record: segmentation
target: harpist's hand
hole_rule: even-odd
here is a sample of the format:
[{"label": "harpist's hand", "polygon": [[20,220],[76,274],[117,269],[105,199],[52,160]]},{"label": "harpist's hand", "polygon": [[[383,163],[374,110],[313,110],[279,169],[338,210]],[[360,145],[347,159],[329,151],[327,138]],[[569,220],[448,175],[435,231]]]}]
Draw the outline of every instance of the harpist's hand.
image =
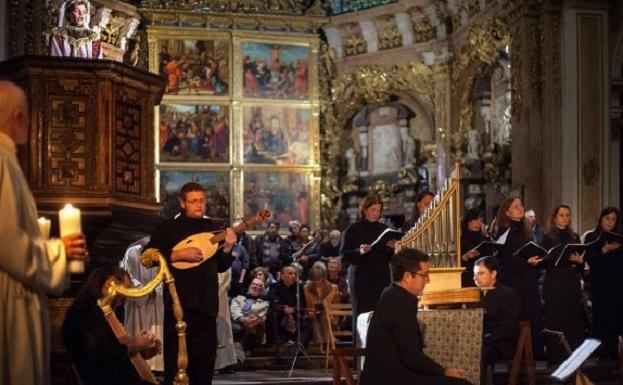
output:
[{"label": "harpist's hand", "polygon": [[195,247],[189,247],[179,250],[173,251],[171,254],[171,262],[178,262],[182,261],[187,262],[202,262],[203,258],[201,250]]},{"label": "harpist's hand", "polygon": [[462,369],[452,368],[449,368],[445,369],[445,375],[449,377],[461,378],[465,378],[465,374],[463,370]]},{"label": "harpist's hand", "polygon": [[86,244],[85,239],[83,235],[78,233],[62,236],[61,240],[64,244],[66,256],[68,260],[88,260],[88,252],[86,248]]}]

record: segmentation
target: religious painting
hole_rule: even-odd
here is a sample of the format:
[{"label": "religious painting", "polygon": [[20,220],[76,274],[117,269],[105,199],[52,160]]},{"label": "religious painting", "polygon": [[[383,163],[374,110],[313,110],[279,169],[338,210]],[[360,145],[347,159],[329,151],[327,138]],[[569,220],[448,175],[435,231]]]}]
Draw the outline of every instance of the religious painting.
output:
[{"label": "religious painting", "polygon": [[243,150],[245,163],[291,165],[305,165],[310,163],[310,110],[306,108],[301,108],[277,106],[244,106],[242,110],[243,120]]},{"label": "religious painting", "polygon": [[309,95],[309,72],[310,54],[308,46],[244,41],[242,45],[242,68],[243,96],[249,98],[290,99],[307,99]]},{"label": "religious painting", "polygon": [[165,94],[170,95],[228,95],[230,79],[230,43],[226,40],[163,39],[159,41],[158,71],[162,77],[167,80]]},{"label": "religious painting", "polygon": [[159,162],[191,162],[214,163],[229,163],[229,140],[230,136],[229,109],[228,105],[212,104],[190,104],[162,103],[159,108],[159,131],[158,135],[159,155]]},{"label": "religious painting", "polygon": [[230,179],[228,171],[175,170],[159,170],[160,179],[159,195],[163,208],[165,216],[172,217],[180,211],[178,200],[182,186],[189,182],[196,182],[201,184],[205,190],[206,194],[206,215],[215,218],[222,218],[229,219],[230,205]]},{"label": "religious painting", "polygon": [[282,226],[293,220],[309,224],[311,219],[310,179],[308,173],[244,171],[244,190],[243,194],[244,210],[244,216],[248,217],[253,215],[258,211],[265,208],[271,210],[273,219],[278,221]]}]

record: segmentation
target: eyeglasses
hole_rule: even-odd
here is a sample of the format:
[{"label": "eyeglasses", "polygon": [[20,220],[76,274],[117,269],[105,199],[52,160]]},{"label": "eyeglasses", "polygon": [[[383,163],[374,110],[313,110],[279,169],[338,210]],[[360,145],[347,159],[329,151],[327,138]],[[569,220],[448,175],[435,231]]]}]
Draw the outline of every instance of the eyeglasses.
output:
[{"label": "eyeglasses", "polygon": [[195,199],[191,200],[184,200],[187,204],[194,205],[202,205],[206,203],[206,200],[204,199]]},{"label": "eyeglasses", "polygon": [[427,273],[415,272],[411,272],[412,275],[416,275],[421,277],[421,278],[425,280],[429,280],[430,279],[430,275],[427,271]]},{"label": "eyeglasses", "polygon": [[263,287],[263,285],[255,284],[251,284],[250,287],[264,288]]}]

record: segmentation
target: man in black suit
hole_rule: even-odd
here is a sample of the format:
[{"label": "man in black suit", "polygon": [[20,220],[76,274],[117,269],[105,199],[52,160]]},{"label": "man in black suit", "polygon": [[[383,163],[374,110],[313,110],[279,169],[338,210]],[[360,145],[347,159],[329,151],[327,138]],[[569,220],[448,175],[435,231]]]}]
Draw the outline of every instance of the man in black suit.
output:
[{"label": "man in black suit", "polygon": [[519,301],[518,293],[514,289],[497,282],[499,263],[496,258],[488,256],[476,261],[474,268],[474,281],[481,290],[481,304],[485,311],[483,330],[483,364],[485,368],[502,359],[511,359],[515,351],[518,333]]},{"label": "man in black suit", "polygon": [[454,368],[445,369],[423,352],[423,341],[417,318],[417,296],[422,295],[425,286],[429,279],[429,256],[415,249],[403,249],[391,258],[391,270],[393,283],[386,287],[381,296],[369,326],[367,337],[365,365],[360,380],[360,385],[408,385],[412,384],[425,385],[469,385],[462,370]]}]

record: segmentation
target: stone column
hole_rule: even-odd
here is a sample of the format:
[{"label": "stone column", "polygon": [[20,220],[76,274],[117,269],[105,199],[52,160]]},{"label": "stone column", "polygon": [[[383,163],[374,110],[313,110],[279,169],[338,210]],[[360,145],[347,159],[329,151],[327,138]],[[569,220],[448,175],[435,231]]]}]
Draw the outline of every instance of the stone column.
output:
[{"label": "stone column", "polygon": [[[451,96],[451,81],[449,68],[446,62],[440,62],[434,66],[434,106],[435,138],[437,145],[444,148],[446,154],[450,154],[449,146],[452,135],[450,119],[452,113],[450,100]],[[445,165],[438,164],[438,168],[446,171],[438,173],[437,184],[444,183],[449,174],[453,169],[450,157],[447,155]]]},{"label": "stone column", "polygon": [[540,30],[539,19],[539,10],[535,0],[525,0],[518,3],[513,15],[511,33],[511,64],[513,91],[511,143],[512,163],[512,173],[513,189],[523,191],[523,200],[526,207],[533,208],[542,222],[545,217],[543,199],[545,192],[545,181],[543,169],[548,166],[543,165],[542,132],[543,127],[539,51]]}]

